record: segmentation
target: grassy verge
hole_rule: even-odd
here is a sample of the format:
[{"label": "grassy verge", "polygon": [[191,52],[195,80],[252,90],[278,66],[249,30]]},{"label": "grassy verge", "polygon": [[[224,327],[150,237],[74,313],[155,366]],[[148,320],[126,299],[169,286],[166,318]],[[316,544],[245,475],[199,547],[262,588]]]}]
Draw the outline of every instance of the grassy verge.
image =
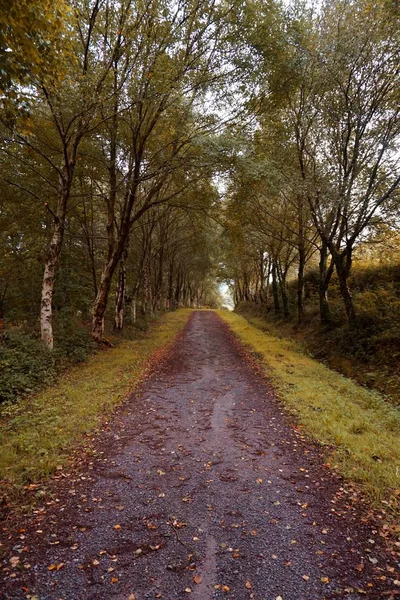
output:
[{"label": "grassy verge", "polygon": [[296,417],[306,432],[319,442],[333,447],[330,463],[346,477],[361,484],[373,502],[385,501],[398,510],[400,479],[400,412],[387,404],[379,394],[362,387],[306,355],[292,342],[274,337],[249,322],[243,317],[231,312],[219,311],[221,316],[245,345],[261,359],[264,368],[276,390],[278,396]]},{"label": "grassy verge", "polygon": [[43,481],[66,460],[72,448],[81,440],[83,435],[95,429],[105,414],[109,413],[143,380],[149,360],[154,353],[167,345],[183,327],[187,321],[190,311],[184,309],[166,314],[150,326],[149,330],[139,339],[120,342],[118,346],[91,357],[85,364],[72,369],[60,379],[57,384],[36,395],[22,400],[16,404],[3,408],[0,414],[0,477],[7,487],[17,488],[33,481]]}]

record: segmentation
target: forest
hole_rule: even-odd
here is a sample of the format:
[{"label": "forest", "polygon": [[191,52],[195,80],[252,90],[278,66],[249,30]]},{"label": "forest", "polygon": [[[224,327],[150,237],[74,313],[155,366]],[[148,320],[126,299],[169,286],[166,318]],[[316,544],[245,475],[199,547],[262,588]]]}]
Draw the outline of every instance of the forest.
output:
[{"label": "forest", "polygon": [[12,401],[54,377],[72,362],[80,362],[97,347],[128,334],[156,314],[182,307],[218,307],[225,303],[220,289],[227,287],[236,310],[309,343],[312,352],[343,372],[381,389],[396,403],[399,397],[400,323],[400,168],[400,37],[398,4],[391,0],[329,0],[313,5],[304,2],[197,0],[53,0],[0,2],[0,176],[2,181],[0,199],[0,400]]}]

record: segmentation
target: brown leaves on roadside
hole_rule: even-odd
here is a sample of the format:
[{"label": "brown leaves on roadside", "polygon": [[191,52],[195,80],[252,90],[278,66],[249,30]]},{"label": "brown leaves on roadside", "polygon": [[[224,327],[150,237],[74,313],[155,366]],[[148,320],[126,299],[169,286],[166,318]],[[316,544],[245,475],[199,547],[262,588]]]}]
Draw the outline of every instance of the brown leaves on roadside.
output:
[{"label": "brown leaves on roadside", "polygon": [[214,585],[214,589],[219,589],[225,593],[229,592],[230,591],[230,587],[226,585],[216,584]]},{"label": "brown leaves on roadside", "polygon": [[59,571],[64,565],[64,563],[61,563],[57,564],[53,564],[49,565],[48,570],[51,571]]},{"label": "brown leaves on roadside", "polygon": [[20,557],[18,556],[12,556],[9,561],[12,567],[16,567],[20,562]]},{"label": "brown leaves on roadside", "polygon": [[178,519],[174,519],[172,523],[173,527],[177,529],[180,529],[186,526],[187,526],[187,522],[181,521],[176,520]]}]

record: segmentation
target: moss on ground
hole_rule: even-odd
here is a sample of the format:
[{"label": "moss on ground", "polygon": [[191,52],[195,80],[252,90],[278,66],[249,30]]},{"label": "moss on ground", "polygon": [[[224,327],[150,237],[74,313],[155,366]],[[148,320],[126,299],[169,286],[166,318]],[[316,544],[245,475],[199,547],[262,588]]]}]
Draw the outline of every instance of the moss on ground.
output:
[{"label": "moss on ground", "polygon": [[36,395],[22,400],[16,404],[3,407],[0,414],[0,479],[4,480],[7,486],[22,486],[33,481],[43,481],[66,460],[72,448],[83,439],[83,435],[96,429],[104,416],[112,412],[113,408],[122,402],[144,378],[151,356],[173,340],[186,323],[191,311],[186,308],[164,315],[150,326],[149,330],[140,338],[121,342],[118,346],[91,357],[88,362],[72,369],[61,378],[57,384]]},{"label": "moss on ground", "polygon": [[247,347],[261,359],[262,364],[280,399],[296,416],[299,423],[310,436],[319,442],[333,447],[329,462],[346,477],[361,484],[373,502],[385,501],[398,508],[400,476],[400,412],[388,404],[380,394],[362,387],[306,355],[294,343],[273,336],[251,324],[243,317],[231,312],[219,311],[220,316],[229,324],[232,330]]}]

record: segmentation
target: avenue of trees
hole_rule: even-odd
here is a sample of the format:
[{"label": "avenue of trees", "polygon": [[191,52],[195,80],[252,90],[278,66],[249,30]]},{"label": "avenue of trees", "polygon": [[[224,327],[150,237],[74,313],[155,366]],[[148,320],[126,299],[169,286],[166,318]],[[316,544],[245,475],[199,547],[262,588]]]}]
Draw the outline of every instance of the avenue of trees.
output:
[{"label": "avenue of trees", "polygon": [[333,277],[341,298],[349,328],[356,326],[357,312],[349,284],[354,256],[372,242],[375,256],[380,254],[380,242],[392,242],[394,261],[399,242],[398,223],[400,204],[400,36],[398,7],[389,2],[327,1],[316,12],[298,5],[293,6],[278,28],[282,45],[271,69],[270,46],[261,39],[254,39],[254,53],[258,58],[260,71],[265,64],[265,79],[260,86],[256,124],[242,140],[228,188],[225,216],[227,228],[225,239],[228,271],[232,277],[235,304],[250,302],[267,305],[287,318],[294,309],[294,293],[298,321],[303,322],[306,275],[312,270],[315,275],[313,283],[318,290],[320,319],[324,325],[331,323],[329,292]]},{"label": "avenue of trees", "polygon": [[235,304],[245,301],[268,306],[287,318],[293,311],[293,294],[299,323],[304,320],[308,273],[314,272],[322,324],[331,323],[329,295],[333,279],[337,284],[350,328],[357,322],[357,311],[349,284],[354,258],[368,241],[393,240],[397,249],[396,226],[400,208],[400,33],[398,5],[390,0],[327,0],[315,8],[296,1],[290,5],[258,0],[231,2],[212,0],[118,0],[0,1],[0,159],[0,322],[39,329],[44,347],[53,350],[56,324],[64,318],[79,318],[88,325],[95,340],[103,339],[105,318],[110,326],[121,331],[126,318],[133,322],[141,315],[182,306],[218,306],[218,283],[224,279],[231,287]]}]

